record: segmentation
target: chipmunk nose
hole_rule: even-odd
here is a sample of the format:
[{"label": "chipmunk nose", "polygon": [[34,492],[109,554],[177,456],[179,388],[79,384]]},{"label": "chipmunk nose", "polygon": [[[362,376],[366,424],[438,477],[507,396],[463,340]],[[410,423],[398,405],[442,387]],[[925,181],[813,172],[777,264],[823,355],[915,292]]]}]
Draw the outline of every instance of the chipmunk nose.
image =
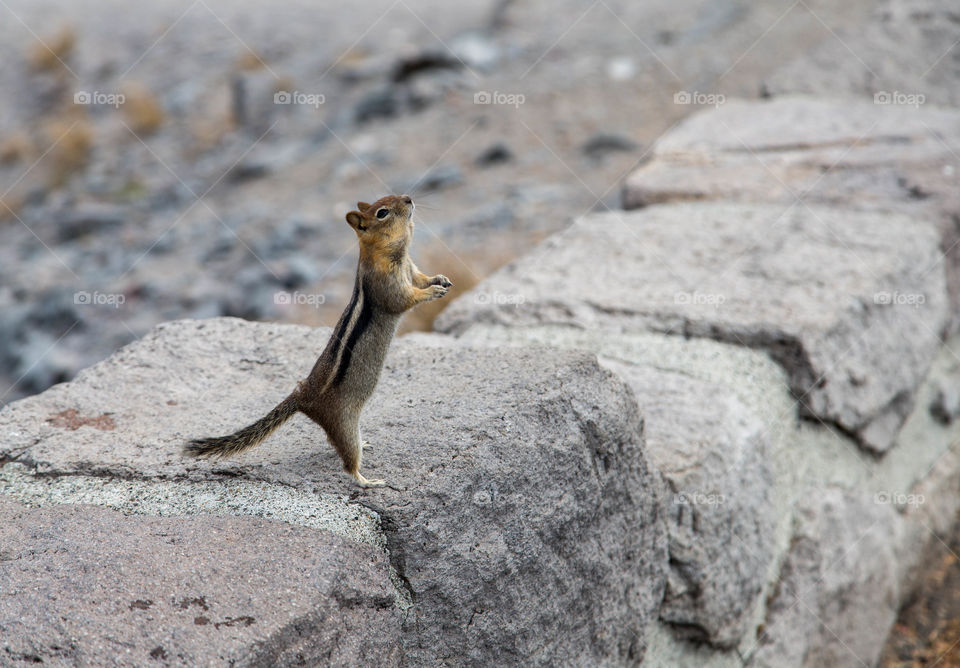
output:
[{"label": "chipmunk nose", "polygon": [[406,203],[408,204],[412,204],[412,200],[410,196],[405,194],[401,196],[401,200]]}]

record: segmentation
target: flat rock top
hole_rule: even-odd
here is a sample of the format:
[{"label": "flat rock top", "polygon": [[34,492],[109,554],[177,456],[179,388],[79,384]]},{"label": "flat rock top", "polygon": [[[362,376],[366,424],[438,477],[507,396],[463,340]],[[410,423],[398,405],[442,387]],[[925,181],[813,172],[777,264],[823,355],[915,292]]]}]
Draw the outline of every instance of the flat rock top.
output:
[{"label": "flat rock top", "polygon": [[882,104],[856,100],[785,97],[767,101],[731,101],[720,107],[692,115],[656,143],[650,160],[630,174],[623,187],[623,204],[628,209],[668,202],[706,199],[793,204],[821,202],[861,210],[901,210],[921,219],[940,221],[945,252],[952,248],[957,234],[950,217],[960,209],[957,181],[960,170],[960,111],[903,103],[898,97],[896,103]]},{"label": "flat rock top", "polygon": [[[627,213],[611,212],[587,216],[477,287],[473,294],[455,302],[441,315],[438,326],[443,331],[459,331],[476,321],[523,323],[537,320],[574,321],[585,326],[607,324],[682,333],[694,323],[724,325],[744,337],[761,330],[777,330],[796,336],[830,331],[853,313],[883,306],[883,293],[893,293],[914,277],[926,277],[936,289],[939,266],[938,236],[933,227],[901,217],[831,210],[827,208],[713,203],[708,205],[680,204]],[[915,315],[941,306],[942,293],[926,294]]]},{"label": "flat rock top", "polygon": [[[34,504],[73,502],[86,497],[103,505],[120,495],[125,511],[189,514],[184,505],[205,508],[225,497],[210,485],[233,489],[238,498],[224,500],[222,512],[284,517],[299,509],[324,516],[318,524],[388,556],[396,597],[412,602],[401,623],[405,661],[429,664],[458,657],[466,662],[523,663],[535,655],[560,663],[589,663],[641,653],[644,631],[662,599],[667,561],[665,524],[658,514],[659,477],[646,465],[641,420],[632,391],[589,353],[542,348],[512,349],[470,348],[447,336],[423,336],[394,342],[380,383],[360,419],[364,438],[373,445],[365,452],[363,472],[386,479],[391,488],[359,489],[347,475],[320,427],[297,415],[260,446],[232,460],[213,463],[182,458],[180,450],[185,439],[231,432],[263,416],[305,377],[331,331],[225,319],[170,322],[69,382],[0,410],[0,462],[26,466],[27,479],[0,475],[0,491]],[[123,481],[149,488],[144,493],[122,489]],[[260,502],[257,484],[271,486]],[[69,485],[72,478],[87,480],[86,485]],[[41,481],[58,481],[48,491]],[[109,486],[91,483],[106,477]]]},{"label": "flat rock top", "polygon": [[[331,329],[257,323],[228,318],[166,323],[103,362],[82,372],[76,380],[13,404],[0,412],[0,457],[19,460],[46,474],[89,473],[169,479],[202,479],[245,472],[246,477],[355,495],[357,488],[342,472],[340,462],[319,427],[299,414],[262,445],[234,459],[213,463],[181,457],[180,447],[188,438],[229,433],[263,416],[306,376],[330,335]],[[424,484],[424,480],[461,467],[456,455],[484,440],[517,429],[535,429],[537,408],[570,398],[576,381],[583,400],[598,410],[608,396],[603,387],[610,376],[590,355],[576,352],[473,349],[466,353],[454,338],[418,336],[416,346],[400,339],[393,344],[379,387],[360,418],[364,438],[373,445],[364,458],[364,470],[374,477],[386,476],[396,489],[376,490],[386,496]]]},{"label": "flat rock top", "polygon": [[939,336],[947,327],[948,307],[939,233],[933,225],[903,216],[798,205],[717,203],[663,205],[629,213],[613,212],[587,216],[475,288],[473,293],[455,302],[438,318],[438,330],[459,333],[476,324],[524,326],[554,324],[621,332],[658,332],[715,339],[766,350],[787,369],[793,392],[802,399],[802,410],[857,434],[867,448],[881,452],[889,448],[912,395],[939,346]]},{"label": "flat rock top", "polygon": [[[854,146],[859,150],[878,145],[888,145],[884,151],[889,159],[902,159],[916,145],[938,146],[945,155],[950,148],[944,141],[952,141],[960,132],[960,112],[952,109],[903,104],[878,104],[865,100],[784,96],[768,101],[730,100],[716,109],[693,115],[686,119],[656,144],[655,155],[694,150],[727,151],[733,152],[806,150],[838,146],[841,150]],[[897,146],[897,152],[889,151],[890,144]],[[948,136],[936,136],[938,131]]]}]

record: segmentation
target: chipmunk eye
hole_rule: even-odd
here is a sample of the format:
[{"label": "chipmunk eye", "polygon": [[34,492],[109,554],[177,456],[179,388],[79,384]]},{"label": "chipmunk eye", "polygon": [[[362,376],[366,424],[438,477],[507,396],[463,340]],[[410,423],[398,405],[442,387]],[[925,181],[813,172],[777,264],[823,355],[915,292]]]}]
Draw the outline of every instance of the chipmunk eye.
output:
[{"label": "chipmunk eye", "polygon": [[386,208],[381,208],[376,212],[376,216],[378,219],[382,219],[386,217],[389,212],[390,211]]}]

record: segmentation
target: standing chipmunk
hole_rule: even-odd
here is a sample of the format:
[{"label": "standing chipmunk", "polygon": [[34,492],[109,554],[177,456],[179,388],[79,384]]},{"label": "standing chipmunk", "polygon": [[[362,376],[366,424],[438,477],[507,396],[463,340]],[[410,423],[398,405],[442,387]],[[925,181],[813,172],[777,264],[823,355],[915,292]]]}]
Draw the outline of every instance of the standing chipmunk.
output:
[{"label": "standing chipmunk", "polygon": [[306,380],[300,382],[295,390],[260,420],[230,435],[193,440],[184,447],[184,454],[196,457],[227,457],[256,446],[299,410],[321,426],[341,458],[345,469],[363,486],[384,485],[384,480],[367,480],[360,472],[363,445],[359,431],[359,417],[364,404],[372,394],[379,379],[388,348],[403,313],[417,305],[445,296],[452,284],[444,275],[428,276],[418,270],[408,253],[413,234],[413,200],[407,195],[383,197],[372,204],[357,202],[358,210],[346,213],[346,220],[357,234],[360,248],[358,267],[351,301],[340,318],[330,339]]}]

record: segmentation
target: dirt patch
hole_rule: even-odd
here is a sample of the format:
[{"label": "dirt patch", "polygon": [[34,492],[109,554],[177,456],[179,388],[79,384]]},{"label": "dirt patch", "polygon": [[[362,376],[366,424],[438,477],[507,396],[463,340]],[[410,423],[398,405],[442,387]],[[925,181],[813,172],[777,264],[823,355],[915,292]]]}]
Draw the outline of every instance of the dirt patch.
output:
[{"label": "dirt patch", "polygon": [[96,417],[87,417],[80,415],[76,409],[68,409],[54,415],[47,419],[48,422],[57,427],[74,431],[83,426],[90,426],[103,431],[113,431],[116,427],[115,421],[107,413]]},{"label": "dirt patch", "polygon": [[934,541],[923,568],[918,591],[905,605],[891,631],[878,666],[882,668],[919,668],[960,666],[960,538],[958,521],[948,537],[941,537],[942,541]]}]

